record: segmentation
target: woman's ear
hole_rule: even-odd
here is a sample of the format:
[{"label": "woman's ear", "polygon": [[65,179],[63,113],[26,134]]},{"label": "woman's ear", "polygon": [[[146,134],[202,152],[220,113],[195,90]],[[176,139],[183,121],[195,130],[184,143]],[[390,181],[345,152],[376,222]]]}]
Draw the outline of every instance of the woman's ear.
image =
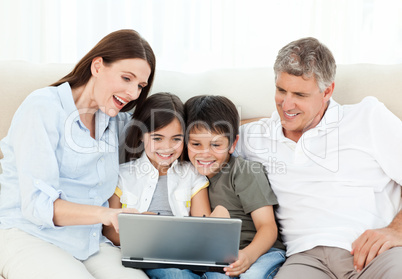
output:
[{"label": "woman's ear", "polygon": [[237,135],[236,138],[233,143],[229,150],[229,154],[232,154],[235,150],[235,148],[239,139],[239,135]]},{"label": "woman's ear", "polygon": [[96,57],[92,60],[91,67],[91,72],[93,76],[97,76],[99,72],[99,71],[103,65],[103,58],[101,57]]}]

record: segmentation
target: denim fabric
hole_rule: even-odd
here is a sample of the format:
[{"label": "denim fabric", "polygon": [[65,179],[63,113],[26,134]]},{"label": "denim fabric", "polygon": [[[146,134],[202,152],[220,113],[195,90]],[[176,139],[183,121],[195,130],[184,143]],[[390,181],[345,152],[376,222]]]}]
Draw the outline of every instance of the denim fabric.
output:
[{"label": "denim fabric", "polygon": [[176,279],[200,279],[200,276],[196,274],[189,270],[185,269],[184,270],[176,268],[161,268],[157,269],[146,269],[144,270],[146,274],[151,278],[149,279],[162,279],[164,278],[169,279],[173,278]]},{"label": "denim fabric", "polygon": [[274,278],[274,277],[285,260],[285,251],[276,248],[272,248],[266,253],[259,257],[256,262],[254,262],[246,272],[239,275],[239,277],[229,277],[223,273],[213,272],[208,272],[203,275],[202,278],[207,279],[226,279],[230,278],[251,279],[270,279]]}]

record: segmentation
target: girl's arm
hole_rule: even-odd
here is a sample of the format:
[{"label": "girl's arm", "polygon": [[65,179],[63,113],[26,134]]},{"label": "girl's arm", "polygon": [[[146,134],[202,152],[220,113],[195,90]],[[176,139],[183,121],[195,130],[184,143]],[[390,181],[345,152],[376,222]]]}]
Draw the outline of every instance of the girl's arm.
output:
[{"label": "girl's arm", "polygon": [[190,215],[193,216],[210,216],[211,212],[210,203],[209,201],[208,190],[207,188],[203,188],[197,193],[193,196],[191,200]]},{"label": "girl's arm", "polygon": [[267,252],[272,246],[275,242],[277,238],[277,228],[274,215],[273,208],[272,206],[264,206],[252,212],[251,215],[252,218],[257,231],[252,242],[248,246],[243,249],[239,251],[239,257],[237,261],[232,264],[228,267],[224,268],[224,270],[228,276],[237,276],[240,274],[245,272],[259,257]]}]

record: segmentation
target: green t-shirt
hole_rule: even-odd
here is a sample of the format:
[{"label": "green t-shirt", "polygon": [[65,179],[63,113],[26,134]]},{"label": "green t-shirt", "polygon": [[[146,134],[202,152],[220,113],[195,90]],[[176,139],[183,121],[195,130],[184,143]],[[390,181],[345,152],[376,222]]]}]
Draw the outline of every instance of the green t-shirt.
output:
[{"label": "green t-shirt", "polygon": [[[251,216],[251,212],[264,206],[277,204],[277,199],[271,188],[263,166],[260,162],[247,161],[240,157],[231,156],[229,162],[223,167],[221,171],[210,179],[209,195],[212,211],[216,206],[221,205],[228,209],[231,218],[238,218],[242,220],[242,226],[240,242],[240,249],[244,248],[250,244],[256,234],[256,230]],[[283,245],[278,239],[273,246],[277,248],[284,249]]]}]

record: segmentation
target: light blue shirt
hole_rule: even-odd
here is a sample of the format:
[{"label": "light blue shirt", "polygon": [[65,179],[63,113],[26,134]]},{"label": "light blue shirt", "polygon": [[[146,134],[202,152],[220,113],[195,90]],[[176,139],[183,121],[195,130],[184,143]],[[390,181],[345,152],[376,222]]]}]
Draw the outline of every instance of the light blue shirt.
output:
[{"label": "light blue shirt", "polygon": [[81,121],[72,96],[72,92],[68,82],[59,86],[40,89],[30,94],[17,110],[12,121],[8,134],[0,143],[4,158],[1,163],[4,172],[0,176],[1,191],[0,196],[0,229],[17,228],[58,246],[67,251],[80,260],[86,259],[99,250],[99,244],[108,240],[102,235],[102,224],[58,227],[53,224],[53,202],[59,198],[76,203],[108,207],[108,198],[113,194],[117,184],[119,168],[118,135],[124,131],[124,126],[129,120],[129,114],[121,113],[112,119],[100,110],[95,113],[96,133],[95,140],[90,136],[90,132]]}]

